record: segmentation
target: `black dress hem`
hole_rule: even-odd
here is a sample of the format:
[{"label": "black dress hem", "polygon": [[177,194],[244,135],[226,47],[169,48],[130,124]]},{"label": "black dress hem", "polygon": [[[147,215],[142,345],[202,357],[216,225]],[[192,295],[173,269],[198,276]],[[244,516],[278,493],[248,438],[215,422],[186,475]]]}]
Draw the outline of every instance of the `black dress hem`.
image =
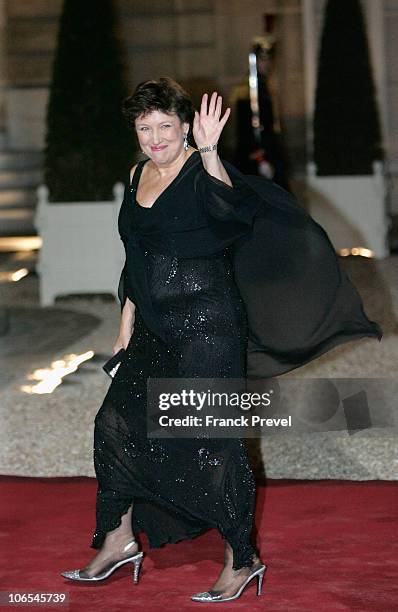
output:
[{"label": "black dress hem", "polygon": [[[175,544],[185,540],[189,540],[194,539],[213,529],[218,530],[222,538],[229,541],[228,535],[224,534],[220,525],[207,525],[188,532],[184,535],[174,537],[170,535],[166,537],[157,539],[152,538],[145,528],[134,527],[134,536],[145,533],[150,549],[157,549],[161,548],[167,544]],[[133,499],[125,503],[119,511],[118,517],[110,521],[100,534],[98,531],[94,535],[90,547],[94,549],[100,549],[108,532],[117,529],[121,524],[121,518],[128,510],[133,501]],[[256,552],[254,547],[246,551],[244,556],[233,564],[233,569],[236,570],[246,567],[250,567],[253,562],[252,557]]]}]

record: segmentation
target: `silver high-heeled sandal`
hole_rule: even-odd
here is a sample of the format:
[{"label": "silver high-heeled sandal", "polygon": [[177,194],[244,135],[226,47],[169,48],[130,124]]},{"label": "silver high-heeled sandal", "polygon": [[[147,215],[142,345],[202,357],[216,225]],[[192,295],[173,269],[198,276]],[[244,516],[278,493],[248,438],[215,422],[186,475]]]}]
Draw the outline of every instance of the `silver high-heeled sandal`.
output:
[{"label": "silver high-heeled sandal", "polygon": [[[92,577],[85,575],[84,570],[75,569],[77,570],[66,571],[61,573],[62,576],[71,580],[93,582],[103,580],[107,578],[118,568],[127,563],[134,563],[133,576],[133,583],[138,583],[140,567],[144,552],[140,551],[131,556],[129,556],[116,562],[109,564],[98,574]],[[124,546],[122,553],[127,552],[136,541],[132,540]]]},{"label": "silver high-heeled sandal", "polygon": [[266,571],[267,567],[266,565],[261,565],[247,577],[246,581],[243,584],[233,596],[227,597],[223,597],[221,591],[210,590],[206,592],[198,593],[191,597],[192,601],[210,603],[214,602],[218,602],[229,601],[234,600],[240,597],[243,591],[253,578],[257,577],[257,596],[261,596],[262,583],[265,571]]}]

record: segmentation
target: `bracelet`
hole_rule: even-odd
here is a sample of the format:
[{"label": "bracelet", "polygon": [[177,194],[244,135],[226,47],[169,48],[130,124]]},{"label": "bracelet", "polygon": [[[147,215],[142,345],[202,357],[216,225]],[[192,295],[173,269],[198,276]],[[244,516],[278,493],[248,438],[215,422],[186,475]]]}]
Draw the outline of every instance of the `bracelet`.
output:
[{"label": "bracelet", "polygon": [[217,149],[217,143],[212,145],[211,145],[200,148],[198,148],[198,150],[200,153],[209,152],[213,151]]}]

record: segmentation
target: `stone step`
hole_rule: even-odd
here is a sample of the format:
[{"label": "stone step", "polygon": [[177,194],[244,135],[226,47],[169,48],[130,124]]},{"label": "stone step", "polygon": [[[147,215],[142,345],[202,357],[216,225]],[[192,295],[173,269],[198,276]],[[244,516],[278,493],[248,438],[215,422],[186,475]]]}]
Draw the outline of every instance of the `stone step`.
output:
[{"label": "stone step", "polygon": [[0,236],[0,271],[4,263],[9,257],[19,261],[23,261],[28,257],[29,259],[29,252],[33,257],[36,252],[35,258],[37,259],[37,255],[42,246],[42,240],[40,236],[31,234],[18,235],[16,234],[12,236]]},{"label": "stone step", "polygon": [[30,169],[6,170],[0,170],[0,193],[5,190],[27,188],[36,188],[43,180],[43,173],[41,169],[32,168]]},{"label": "stone step", "polygon": [[37,232],[34,226],[34,208],[30,207],[19,207],[14,209],[8,209],[4,210],[0,209],[0,236],[32,235],[36,235]]},{"label": "stone step", "polygon": [[34,169],[41,169],[44,157],[42,152],[36,150],[26,151],[0,150],[0,170]]},{"label": "stone step", "polygon": [[36,187],[31,189],[17,189],[11,190],[9,189],[0,191],[0,210],[4,211],[7,209],[12,209],[22,207],[29,207],[33,208],[37,202]]},{"label": "stone step", "polygon": [[[26,268],[30,270],[34,270],[37,264],[38,252],[33,250],[27,251],[12,252],[3,250],[4,246],[4,242],[0,237],[0,272],[14,272],[21,268]],[[23,238],[17,238],[18,242],[23,246]]]},{"label": "stone step", "polygon": [[37,186],[43,182],[43,152],[35,150],[13,150],[3,146],[0,138],[0,236],[6,236],[35,234],[36,232],[33,222],[37,200]]}]

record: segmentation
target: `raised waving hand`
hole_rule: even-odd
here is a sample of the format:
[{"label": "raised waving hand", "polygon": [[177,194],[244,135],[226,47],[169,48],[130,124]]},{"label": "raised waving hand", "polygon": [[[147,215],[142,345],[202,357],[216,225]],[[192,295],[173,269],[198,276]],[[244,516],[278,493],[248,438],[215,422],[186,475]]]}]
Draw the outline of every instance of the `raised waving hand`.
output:
[{"label": "raised waving hand", "polygon": [[209,97],[207,93],[203,94],[201,102],[200,113],[196,110],[193,123],[193,135],[198,149],[209,146],[216,145],[220,137],[222,131],[230,115],[231,109],[227,108],[223,116],[221,118],[222,108],[222,97],[215,91],[212,95],[209,102]]}]

